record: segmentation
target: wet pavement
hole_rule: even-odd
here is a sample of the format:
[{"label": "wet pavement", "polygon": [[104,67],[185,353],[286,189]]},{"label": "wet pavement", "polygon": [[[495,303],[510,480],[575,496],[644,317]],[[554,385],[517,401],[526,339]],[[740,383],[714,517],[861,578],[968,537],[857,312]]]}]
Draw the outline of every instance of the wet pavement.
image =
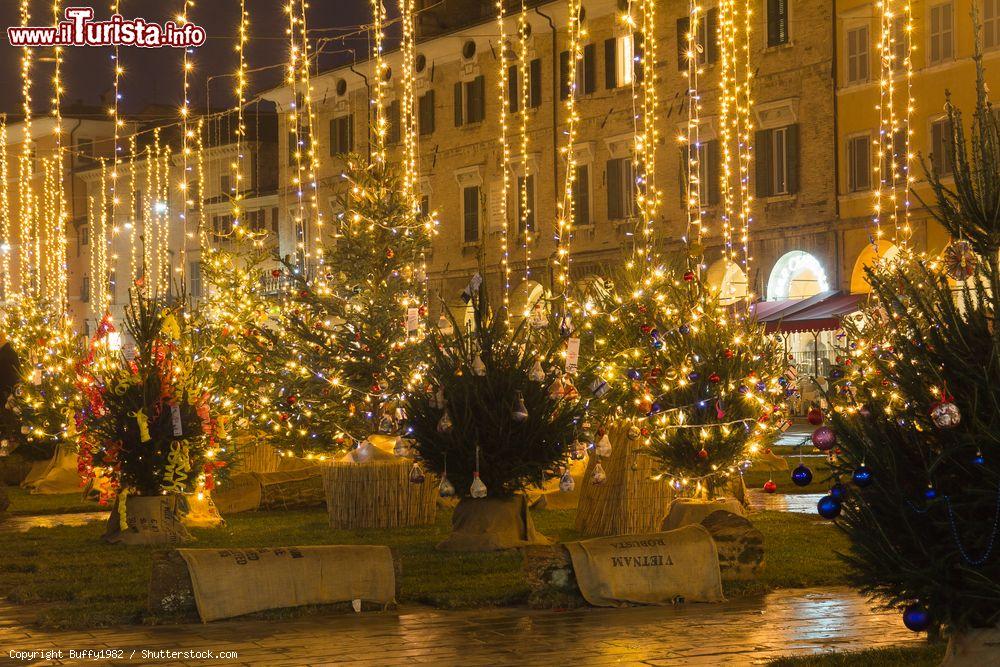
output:
[{"label": "wet pavement", "polygon": [[751,508],[755,510],[780,511],[815,515],[817,511],[817,503],[824,494],[789,494],[775,493],[769,494],[756,489],[748,492],[748,498]]},{"label": "wet pavement", "polygon": [[32,528],[41,527],[47,528],[59,526],[80,526],[93,522],[106,521],[109,515],[108,511],[96,512],[72,513],[44,515],[17,515],[0,518],[0,532],[26,532]]},{"label": "wet pavement", "polygon": [[[622,609],[587,609],[564,612],[509,609],[442,611],[421,608],[359,615],[324,614],[288,621],[227,621],[201,625],[131,627],[73,632],[50,632],[31,629],[15,618],[18,609],[0,602],[0,664],[41,665],[65,664],[166,665],[386,665],[425,664],[474,666],[483,665],[759,665],[777,657],[854,650],[922,641],[920,636],[905,630],[898,613],[872,612],[864,599],[851,589],[839,588],[780,590],[758,599],[716,604],[683,604],[670,607],[637,607]],[[35,659],[9,662],[9,650],[122,650],[121,660]],[[142,650],[235,652],[235,656],[207,659],[181,656],[144,660]]]}]

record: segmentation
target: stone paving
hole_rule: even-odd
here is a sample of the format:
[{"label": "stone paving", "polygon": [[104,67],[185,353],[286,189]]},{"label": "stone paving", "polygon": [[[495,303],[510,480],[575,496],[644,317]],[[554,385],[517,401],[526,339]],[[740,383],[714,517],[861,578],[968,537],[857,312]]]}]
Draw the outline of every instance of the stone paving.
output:
[{"label": "stone paving", "polygon": [[749,503],[752,509],[759,511],[764,510],[808,514],[816,514],[818,501],[825,494],[785,494],[777,493],[769,494],[759,490],[751,490],[748,494]]},{"label": "stone paving", "polygon": [[[271,665],[280,666],[433,664],[472,667],[483,665],[553,666],[566,665],[758,665],[780,656],[851,650],[921,641],[920,637],[905,630],[898,614],[873,613],[862,598],[848,588],[779,590],[762,598],[714,605],[703,604],[619,609],[587,609],[562,612],[515,609],[457,611],[405,608],[398,612],[349,615],[331,613],[285,621],[235,621],[183,626],[136,626],[102,630],[66,632],[39,631],[24,625],[17,608],[0,603],[0,664],[23,665],[83,664],[98,665]],[[48,650],[121,649],[125,657],[121,660],[10,660],[10,650]],[[237,656],[214,660],[184,659],[143,660],[143,649],[234,651]]]}]

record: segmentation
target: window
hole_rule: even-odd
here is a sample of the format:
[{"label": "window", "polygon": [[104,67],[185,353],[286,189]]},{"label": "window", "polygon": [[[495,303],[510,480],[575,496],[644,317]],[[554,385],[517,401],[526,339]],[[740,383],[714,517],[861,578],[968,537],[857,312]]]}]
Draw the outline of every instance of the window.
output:
[{"label": "window", "polygon": [[517,198],[518,236],[523,236],[527,230],[535,230],[535,178],[533,174],[526,176],[519,176],[517,180],[517,188],[515,195]]},{"label": "window", "polygon": [[871,189],[871,171],[870,154],[871,140],[868,134],[848,139],[847,152],[848,182],[848,188],[850,192],[857,192]]},{"label": "window", "polygon": [[[698,176],[698,197],[702,206],[713,206],[719,204],[721,187],[720,182],[720,171],[721,167],[719,145],[718,140],[701,141],[692,157],[697,160]],[[688,187],[688,172],[689,166],[687,162],[688,156],[687,149],[682,146],[680,166],[681,200],[685,200],[689,198]]]},{"label": "window", "polygon": [[628,219],[634,215],[636,195],[636,187],[633,162],[630,157],[608,159],[607,166],[608,220],[615,220]]},{"label": "window", "polygon": [[929,59],[932,64],[939,63],[952,58],[954,54],[953,33],[953,7],[951,3],[936,5],[930,9],[929,50]]},{"label": "window", "polygon": [[232,214],[213,215],[213,229],[216,235],[227,235],[232,232],[234,224],[234,218]]},{"label": "window", "polygon": [[981,17],[983,34],[982,35],[983,44],[984,48],[989,49],[1000,46],[1000,0],[983,0],[983,11]]},{"label": "window", "polygon": [[789,11],[788,4],[789,0],[766,0],[767,8],[766,20],[767,26],[767,43],[768,47],[773,47],[783,45],[789,43]]},{"label": "window", "polygon": [[[519,113],[522,100],[524,82],[521,81],[520,65],[511,65],[508,70],[508,84],[507,88],[508,104],[509,113]],[[541,103],[541,60],[534,59],[529,63],[528,72],[528,108],[537,108]]]},{"label": "window", "polygon": [[134,196],[134,209],[133,214],[135,222],[142,222],[144,219],[144,202],[141,190],[137,189]]},{"label": "window", "polygon": [[756,131],[757,159],[755,163],[756,193],[758,197],[764,197],[791,194],[798,192],[798,155],[799,133],[797,123],[789,126]]},{"label": "window", "polygon": [[944,118],[932,123],[931,128],[931,161],[933,169],[938,175],[944,175],[951,174],[953,170],[951,151],[951,123],[949,119]]},{"label": "window", "polygon": [[633,76],[636,68],[634,43],[633,34],[627,34],[605,40],[605,88],[610,89],[629,85],[633,83]]},{"label": "window", "polygon": [[81,301],[86,303],[90,301],[90,280],[89,276],[82,276],[81,285],[81,290],[80,295]]},{"label": "window", "polygon": [[423,194],[420,198],[419,206],[421,215],[426,217],[430,215],[431,211],[429,199],[429,195]]},{"label": "window", "polygon": [[463,187],[463,239],[465,243],[476,243],[479,239],[481,208],[481,189],[479,185]]},{"label": "window", "polygon": [[188,279],[188,288],[190,297],[199,298],[202,296],[202,287],[201,264],[199,261],[189,262]]},{"label": "window", "polygon": [[435,97],[434,90],[429,90],[418,98],[418,129],[420,136],[426,136],[432,134],[435,128]]},{"label": "window", "polygon": [[575,177],[572,189],[572,200],[574,220],[574,226],[589,226],[592,222],[590,206],[590,172],[589,165],[583,164],[577,164],[575,167]]},{"label": "window", "polygon": [[276,236],[279,231],[279,210],[276,206],[271,209],[271,230]]},{"label": "window", "polygon": [[485,117],[485,77],[481,75],[470,81],[458,82],[454,83],[454,118],[456,127],[468,124],[482,122]]},{"label": "window", "polygon": [[401,140],[401,112],[399,100],[392,100],[386,108],[387,122],[388,126],[387,130],[386,141],[389,144],[398,144]]},{"label": "window", "polygon": [[349,114],[335,118],[330,121],[330,154],[335,155],[348,153],[354,150],[353,121],[353,115]]},{"label": "window", "polygon": [[906,129],[899,129],[893,135],[891,152],[883,156],[880,178],[883,183],[905,183],[907,179],[907,158]]},{"label": "window", "polygon": [[85,246],[89,245],[89,227],[86,225],[81,225],[78,232],[79,240],[79,246]]},{"label": "window", "polygon": [[902,70],[906,64],[909,36],[906,29],[906,16],[898,16],[893,19],[892,27],[893,53],[893,62],[892,66],[893,70]]},{"label": "window", "polygon": [[846,35],[847,41],[846,51],[847,63],[846,79],[848,84],[863,83],[869,81],[869,32],[867,24],[848,30]]},{"label": "window", "polygon": [[[697,55],[697,63],[700,65],[716,63],[719,55],[718,42],[718,8],[712,8],[706,13],[704,19],[699,21],[696,39],[698,44],[701,48]],[[684,70],[688,69],[688,59],[687,55],[689,46],[690,20],[687,16],[677,20],[677,38],[678,70]]]},{"label": "window", "polygon": [[[576,97],[594,93],[596,89],[596,48],[594,44],[588,44],[583,47],[583,58],[576,64],[575,91]],[[570,65],[570,55],[568,51],[560,53],[560,99],[568,99],[571,88],[569,79]]]},{"label": "window", "polygon": [[231,184],[231,179],[229,174],[222,174],[220,177],[220,190],[222,195],[226,196],[230,195],[232,191]]}]

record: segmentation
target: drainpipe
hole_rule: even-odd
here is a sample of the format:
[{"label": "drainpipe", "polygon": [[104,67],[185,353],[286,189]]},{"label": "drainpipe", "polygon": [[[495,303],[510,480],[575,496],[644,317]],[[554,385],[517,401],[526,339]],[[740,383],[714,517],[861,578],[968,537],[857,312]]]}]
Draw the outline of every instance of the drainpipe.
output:
[{"label": "drainpipe", "polygon": [[[547,21],[550,28],[551,38],[551,63],[552,81],[551,87],[552,99],[552,145],[553,165],[552,170],[553,198],[554,210],[558,210],[559,203],[558,152],[558,114],[559,102],[558,98],[559,86],[559,61],[556,38],[556,27],[551,17],[543,12],[536,6],[534,11]],[[549,279],[550,285],[554,286],[555,282],[551,264],[549,270]]]},{"label": "drainpipe", "polygon": [[70,169],[70,186],[71,216],[75,219],[75,178],[73,175],[75,171],[75,134],[82,124],[82,119],[77,119],[76,124],[69,134],[70,158],[69,171]]},{"label": "drainpipe", "polygon": [[832,60],[831,71],[833,103],[834,183],[834,197],[835,215],[833,235],[834,239],[836,282],[839,288],[842,284],[842,263],[843,259],[840,255],[842,249],[841,238],[843,231],[838,229],[840,221],[840,208],[839,193],[841,172],[839,154],[840,141],[839,130],[838,76],[839,68],[838,58],[839,52],[838,46],[836,0],[831,0],[832,25]]},{"label": "drainpipe", "polygon": [[[367,76],[355,69],[356,59],[356,54],[352,49],[352,54],[354,55],[354,59],[349,67],[350,71],[363,79],[366,89],[366,99],[371,101],[371,90],[369,81]],[[366,123],[368,136],[367,148],[369,160],[371,157],[372,144],[371,137],[371,122]],[[370,122],[370,109],[366,115],[366,116]]]}]

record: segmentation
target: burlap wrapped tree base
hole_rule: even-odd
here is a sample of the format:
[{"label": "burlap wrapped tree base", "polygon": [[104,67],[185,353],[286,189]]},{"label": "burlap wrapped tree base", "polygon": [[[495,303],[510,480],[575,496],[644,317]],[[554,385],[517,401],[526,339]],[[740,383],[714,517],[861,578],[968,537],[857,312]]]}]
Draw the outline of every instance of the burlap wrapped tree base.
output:
[{"label": "burlap wrapped tree base", "polygon": [[409,482],[409,473],[412,461],[386,454],[389,458],[374,458],[364,463],[341,461],[322,467],[322,473],[330,524],[333,529],[393,528],[433,524],[436,516],[437,500],[437,480],[428,474],[422,484],[416,484]]},{"label": "burlap wrapped tree base", "polygon": [[486,498],[480,499],[462,498],[455,509],[452,518],[452,533],[436,547],[441,550],[479,552],[492,551],[536,545],[549,545],[550,540],[535,530],[531,517],[526,496],[519,494],[508,498]]},{"label": "burlap wrapped tree base", "polygon": [[117,499],[108,521],[107,531],[102,538],[107,542],[117,544],[176,544],[193,540],[183,523],[183,514],[186,509],[185,499],[177,493],[158,496],[127,496],[125,500],[126,514],[126,527],[122,527],[120,511],[121,497]]},{"label": "burlap wrapped tree base", "polygon": [[995,628],[973,629],[954,634],[949,640],[942,667],[980,667],[991,664],[1000,664],[1000,627]]},{"label": "burlap wrapped tree base", "polygon": [[[651,459],[645,452],[641,438],[631,439],[627,437],[627,427],[615,425],[608,432],[612,445],[611,457],[601,459],[592,453],[582,482],[575,528],[584,536],[598,536],[654,533],[659,531],[673,497],[673,490],[666,481],[652,479],[657,472]],[[607,476],[604,484],[596,485],[591,482],[594,467],[599,460]]]}]

